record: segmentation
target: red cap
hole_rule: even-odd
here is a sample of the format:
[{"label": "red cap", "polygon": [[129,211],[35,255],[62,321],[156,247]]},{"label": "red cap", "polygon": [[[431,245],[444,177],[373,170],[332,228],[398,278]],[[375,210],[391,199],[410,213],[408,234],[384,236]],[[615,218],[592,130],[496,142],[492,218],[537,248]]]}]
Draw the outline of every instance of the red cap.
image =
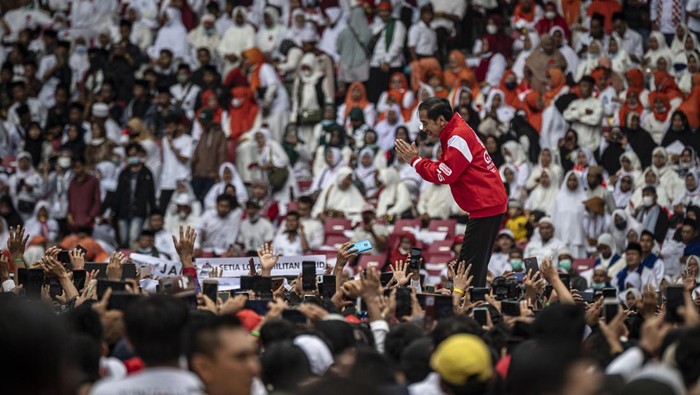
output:
[{"label": "red cap", "polygon": [[386,10],[390,11],[392,10],[392,6],[391,3],[386,1],[382,1],[378,6],[377,9],[380,10]]},{"label": "red cap", "polygon": [[236,314],[239,319],[244,327],[247,331],[251,331],[255,329],[262,320],[262,319],[258,314],[251,310],[243,310]]}]

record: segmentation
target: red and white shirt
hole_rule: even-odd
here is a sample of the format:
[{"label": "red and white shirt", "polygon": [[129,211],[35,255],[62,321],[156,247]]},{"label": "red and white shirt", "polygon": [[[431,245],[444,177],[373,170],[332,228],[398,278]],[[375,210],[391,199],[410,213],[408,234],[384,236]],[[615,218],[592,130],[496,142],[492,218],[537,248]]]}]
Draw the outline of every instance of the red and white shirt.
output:
[{"label": "red and white shirt", "polygon": [[481,218],[493,216],[504,213],[507,208],[507,197],[504,186],[497,168],[488,153],[483,143],[457,112],[443,129],[440,134],[440,141],[444,155],[440,161],[434,161],[416,156],[411,163],[421,177],[430,182],[438,184],[448,184],[458,206],[470,214],[470,218]]}]

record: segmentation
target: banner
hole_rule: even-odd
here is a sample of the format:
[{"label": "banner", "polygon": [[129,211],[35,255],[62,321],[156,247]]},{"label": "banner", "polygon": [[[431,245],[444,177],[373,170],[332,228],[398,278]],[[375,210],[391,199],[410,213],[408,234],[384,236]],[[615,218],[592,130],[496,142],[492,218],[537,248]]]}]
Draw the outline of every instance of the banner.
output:
[{"label": "banner", "polygon": [[161,258],[136,253],[132,253],[129,257],[133,263],[141,267],[151,265],[151,276],[156,279],[170,277],[176,277],[182,275],[182,264],[178,261],[173,261]]},{"label": "banner", "polygon": [[[245,276],[249,275],[250,266],[249,262],[252,258],[257,273],[262,269],[258,258],[242,257],[240,258],[196,258],[196,266],[199,278],[208,278],[212,269],[216,267],[221,271],[221,277],[225,278]],[[326,265],[326,255],[311,255],[309,256],[286,256],[280,257],[271,274],[273,276],[297,276],[302,272],[302,261],[313,261],[316,265],[316,274],[324,274]]]}]

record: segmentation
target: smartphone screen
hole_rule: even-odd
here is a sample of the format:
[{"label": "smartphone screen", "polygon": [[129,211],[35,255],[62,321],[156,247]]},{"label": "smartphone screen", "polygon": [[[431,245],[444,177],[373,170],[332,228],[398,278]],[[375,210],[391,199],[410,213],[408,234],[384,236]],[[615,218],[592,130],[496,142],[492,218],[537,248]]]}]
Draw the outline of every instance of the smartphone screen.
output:
[{"label": "smartphone screen", "polygon": [[474,319],[481,325],[484,326],[488,324],[488,309],[483,307],[479,308],[475,308],[473,311],[474,315]]},{"label": "smartphone screen", "polygon": [[489,293],[490,289],[487,287],[477,287],[469,289],[470,295],[470,299],[472,302],[481,301],[485,301],[485,295]]},{"label": "smartphone screen", "polygon": [[563,282],[567,289],[570,289],[570,275],[567,273],[560,273],[559,276],[562,282]]},{"label": "smartphone screen", "polygon": [[606,323],[610,323],[618,313],[619,305],[617,299],[609,298],[608,300],[607,297],[604,301],[604,307],[603,312]]},{"label": "smartphone screen", "polygon": [[136,267],[136,265],[132,263],[127,263],[122,265],[122,279],[135,278],[133,279],[137,278]]},{"label": "smartphone screen", "polygon": [[531,272],[532,276],[533,275],[537,272],[539,272],[539,265],[536,257],[528,257],[530,258],[525,258],[523,262],[524,262],[526,272],[532,271]]},{"label": "smartphone screen", "polygon": [[217,281],[209,280],[205,280],[202,285],[202,293],[215,303],[217,303],[218,286],[218,282]]},{"label": "smartphone screen", "polygon": [[522,283],[525,276],[525,273],[523,272],[515,272],[514,275],[515,278],[518,283]]},{"label": "smartphone screen", "polygon": [[62,250],[58,253],[57,258],[57,260],[63,264],[65,266],[70,265],[71,263],[70,259],[69,252],[68,250]]},{"label": "smartphone screen", "polygon": [[84,270],[73,270],[73,278],[72,280],[74,285],[79,292],[84,288],[86,279],[86,273],[88,273]]},{"label": "smartphone screen", "polygon": [[373,246],[369,240],[364,240],[356,243],[352,246],[350,250],[356,250],[356,253],[360,253],[372,250]]},{"label": "smartphone screen", "polygon": [[421,248],[413,247],[412,249],[411,247],[410,258],[409,269],[410,271],[417,270],[420,268],[420,259],[422,255],[422,250]]},{"label": "smartphone screen", "polygon": [[388,273],[381,273],[380,276],[380,282],[382,286],[386,286],[390,282],[393,277],[394,274],[390,272],[386,272]]},{"label": "smartphone screen", "polygon": [[602,291],[603,298],[607,299],[608,298],[617,298],[617,289],[615,288],[603,288]]},{"label": "smartphone screen", "polygon": [[671,286],[668,286],[666,290],[666,308],[665,321],[673,323],[683,323],[683,317],[677,313],[678,307],[684,306],[684,289],[682,285],[675,285]]},{"label": "smartphone screen", "polygon": [[336,292],[336,276],[332,275],[324,275],[323,278],[323,284],[322,282],[323,287],[321,295],[325,299],[331,299]]},{"label": "smartphone screen", "polygon": [[253,311],[258,314],[258,315],[263,316],[268,312],[268,307],[269,301],[267,300],[248,300],[245,305],[245,309],[248,309]]},{"label": "smartphone screen", "polygon": [[590,292],[583,292],[582,291],[581,296],[584,302],[589,303],[593,303],[594,297],[594,293],[589,291]]},{"label": "smartphone screen", "polygon": [[110,296],[108,308],[110,310],[117,310],[124,311],[133,303],[139,300],[143,296],[136,294],[131,294],[127,292],[117,291],[118,292],[113,292],[111,296]]},{"label": "smartphone screen", "polygon": [[451,296],[435,295],[434,298],[435,303],[434,304],[435,319],[440,320],[446,318],[453,317],[454,313],[452,298]]},{"label": "smartphone screen", "polygon": [[409,316],[412,314],[412,309],[411,290],[406,287],[401,287],[396,289],[396,317],[400,317]]},{"label": "smartphone screen", "polygon": [[240,289],[246,291],[253,290],[253,277],[251,276],[241,276],[240,279]]},{"label": "smartphone screen", "polygon": [[98,299],[101,299],[108,288],[112,288],[112,292],[119,291],[126,291],[126,283],[123,281],[99,280],[98,279],[97,288],[97,293]]},{"label": "smartphone screen", "polygon": [[302,261],[302,286],[303,290],[308,291],[316,290],[316,286],[315,279],[316,279],[315,272],[315,262],[311,261]]},{"label": "smartphone screen", "polygon": [[505,300],[501,302],[501,310],[503,314],[508,316],[515,317],[519,317],[521,313],[520,309],[520,305],[518,301],[511,301]]},{"label": "smartphone screen", "polygon": [[44,273],[43,269],[33,269],[19,268],[18,273],[19,281],[19,285],[23,285],[24,294],[28,299],[39,300],[41,299],[41,291],[44,280]]}]

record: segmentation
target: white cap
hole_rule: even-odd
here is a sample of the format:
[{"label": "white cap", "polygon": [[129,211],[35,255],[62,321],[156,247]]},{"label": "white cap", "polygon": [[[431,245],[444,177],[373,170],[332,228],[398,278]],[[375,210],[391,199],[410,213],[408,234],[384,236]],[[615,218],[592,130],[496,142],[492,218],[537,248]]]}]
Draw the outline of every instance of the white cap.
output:
[{"label": "white cap", "polygon": [[300,33],[299,38],[301,42],[317,42],[319,41],[317,32],[312,28],[306,28]]},{"label": "white cap", "polygon": [[183,206],[190,206],[191,204],[191,199],[189,195],[185,193],[180,193],[175,196],[175,197],[174,201],[176,205]]},{"label": "white cap", "polygon": [[214,22],[215,20],[214,16],[211,14],[205,14],[201,19],[202,22]]},{"label": "white cap", "polygon": [[94,117],[103,118],[107,118],[109,114],[109,107],[104,103],[99,102],[92,105],[92,114]]}]

